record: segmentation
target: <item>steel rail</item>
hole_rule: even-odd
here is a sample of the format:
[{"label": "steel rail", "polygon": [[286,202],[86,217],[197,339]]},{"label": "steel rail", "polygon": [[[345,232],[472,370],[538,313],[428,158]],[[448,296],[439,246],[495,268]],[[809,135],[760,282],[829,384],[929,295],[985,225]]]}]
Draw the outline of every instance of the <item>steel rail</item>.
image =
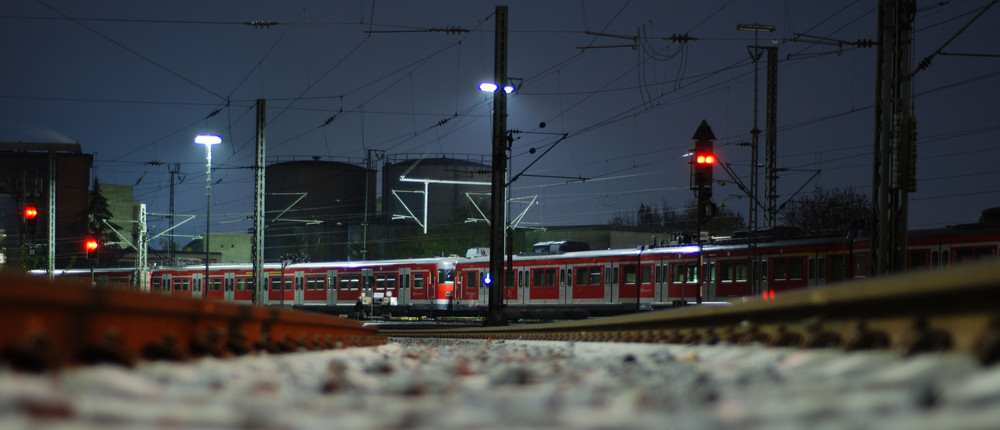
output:
[{"label": "steel rail", "polygon": [[841,348],[847,350],[880,349],[897,350],[907,354],[936,351],[954,351],[972,354],[986,365],[1000,360],[1000,264],[992,262],[957,266],[952,268],[883,277],[823,288],[784,293],[773,300],[752,299],[726,306],[700,306],[574,322],[448,330],[380,330],[381,334],[391,337],[510,339],[674,343],[703,343],[726,342],[741,344],[756,342],[777,346]]},{"label": "steel rail", "polygon": [[66,365],[111,362],[129,365],[142,358],[183,360],[189,357],[212,356],[222,357],[243,354],[258,350],[273,352],[292,352],[302,350],[377,345],[388,341],[374,329],[355,321],[319,314],[139,292],[113,288],[93,288],[73,282],[50,282],[42,278],[0,275],[0,360],[16,368],[41,371]]}]

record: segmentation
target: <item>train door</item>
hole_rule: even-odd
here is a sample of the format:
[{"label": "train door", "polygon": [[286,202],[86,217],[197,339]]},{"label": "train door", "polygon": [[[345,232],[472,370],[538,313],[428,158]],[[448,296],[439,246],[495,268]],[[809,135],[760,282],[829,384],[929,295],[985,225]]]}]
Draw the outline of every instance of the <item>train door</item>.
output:
[{"label": "train door", "polygon": [[162,274],[161,277],[161,292],[168,295],[172,294],[173,285],[172,280],[172,276],[169,274]]},{"label": "train door", "polygon": [[608,263],[605,268],[606,296],[608,303],[620,303],[619,284],[618,280],[619,274],[619,263]]},{"label": "train door", "polygon": [[365,297],[374,298],[374,270],[370,268],[366,268],[361,270],[361,295]]},{"label": "train door", "polygon": [[408,270],[408,276],[410,280],[408,286],[409,294],[403,294],[407,296],[407,303],[414,302],[422,302],[427,300],[432,297],[431,286],[433,285],[433,281],[429,274],[429,272],[420,270],[416,271]]},{"label": "train door", "polygon": [[300,305],[304,304],[305,297],[305,276],[303,271],[297,271],[293,273],[292,299],[294,305]]},{"label": "train door", "polygon": [[[572,283],[572,277],[571,268],[570,270],[565,266],[559,268],[559,299],[558,303],[565,304],[571,303],[572,297],[571,285]],[[567,272],[571,272],[568,275]]]},{"label": "train door", "polygon": [[403,306],[408,305],[412,292],[412,284],[411,286],[413,271],[410,267],[404,267],[399,269],[399,276],[398,289],[399,293],[397,298],[398,300],[398,305]]},{"label": "train door", "polygon": [[235,282],[235,273],[224,273],[222,278],[223,286],[223,299],[226,301],[234,301],[235,297],[234,294],[235,290],[234,286]]},{"label": "train door", "polygon": [[699,288],[701,288],[703,301],[717,301],[717,290],[716,262],[713,258],[706,256],[704,260],[704,274],[705,278],[703,282],[699,284]]},{"label": "train door", "polygon": [[202,285],[203,277],[204,277],[202,273],[195,273],[192,275],[190,292],[191,297],[198,298],[203,298]]},{"label": "train door", "polygon": [[457,299],[463,304],[475,304],[479,301],[481,285],[480,278],[480,271],[477,269],[470,269],[461,271],[461,284],[459,288],[457,288]]},{"label": "train door", "polygon": [[505,268],[504,271],[505,274],[504,279],[504,289],[503,300],[505,304],[519,304],[519,285],[518,281],[519,271],[515,269],[511,270]]},{"label": "train door", "polygon": [[334,270],[326,271],[327,282],[326,289],[327,287],[326,304],[328,305],[332,305],[336,304],[338,295],[338,288],[339,284],[338,279],[338,271]]}]

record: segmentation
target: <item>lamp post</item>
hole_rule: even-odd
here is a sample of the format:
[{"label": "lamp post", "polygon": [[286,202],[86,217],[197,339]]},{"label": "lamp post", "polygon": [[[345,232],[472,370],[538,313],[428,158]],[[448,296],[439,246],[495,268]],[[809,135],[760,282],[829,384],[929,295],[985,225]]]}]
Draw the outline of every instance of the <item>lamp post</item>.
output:
[{"label": "lamp post", "polygon": [[194,140],[195,144],[205,145],[206,149],[206,199],[207,203],[206,210],[206,230],[203,244],[205,251],[205,272],[204,279],[202,283],[202,290],[203,298],[208,298],[209,278],[210,256],[209,238],[210,232],[211,183],[211,172],[212,146],[222,143],[221,137],[217,135],[197,135]]}]

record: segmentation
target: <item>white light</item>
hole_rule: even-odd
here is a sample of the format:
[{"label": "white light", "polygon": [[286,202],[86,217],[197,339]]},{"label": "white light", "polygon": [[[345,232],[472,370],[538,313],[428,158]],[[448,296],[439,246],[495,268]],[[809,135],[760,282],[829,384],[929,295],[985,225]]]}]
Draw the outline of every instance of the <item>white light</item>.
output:
[{"label": "white light", "polygon": [[498,88],[497,84],[489,82],[484,82],[479,85],[480,90],[484,92],[495,92]]},{"label": "white light", "polygon": [[511,84],[506,84],[503,89],[507,94],[512,93],[515,89],[513,85]]},{"label": "white light", "polygon": [[222,141],[221,137],[217,135],[196,135],[194,142],[197,144],[211,145],[220,144]]}]

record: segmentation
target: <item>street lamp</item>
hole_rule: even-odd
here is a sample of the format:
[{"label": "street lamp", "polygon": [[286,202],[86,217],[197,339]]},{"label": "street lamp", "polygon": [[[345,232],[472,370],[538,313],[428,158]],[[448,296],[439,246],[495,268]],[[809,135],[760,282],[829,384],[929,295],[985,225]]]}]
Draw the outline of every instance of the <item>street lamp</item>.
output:
[{"label": "street lamp", "polygon": [[211,172],[212,146],[222,143],[221,137],[217,135],[197,135],[194,140],[195,144],[205,145],[206,149],[206,197],[207,201],[206,212],[206,231],[203,243],[205,251],[205,272],[204,279],[202,283],[202,293],[204,298],[208,298],[209,278],[210,252],[209,242],[210,226],[211,190]]}]

